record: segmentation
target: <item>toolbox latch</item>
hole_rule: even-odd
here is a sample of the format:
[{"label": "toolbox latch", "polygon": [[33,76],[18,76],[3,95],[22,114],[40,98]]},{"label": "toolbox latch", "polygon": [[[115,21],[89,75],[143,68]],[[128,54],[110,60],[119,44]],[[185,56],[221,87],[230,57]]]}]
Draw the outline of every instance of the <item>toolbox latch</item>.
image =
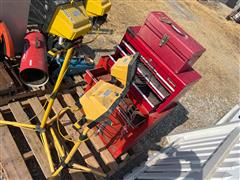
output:
[{"label": "toolbox latch", "polygon": [[159,43],[160,47],[161,47],[167,43],[169,39],[169,36],[166,34],[165,33],[163,37],[160,41],[160,45]]}]

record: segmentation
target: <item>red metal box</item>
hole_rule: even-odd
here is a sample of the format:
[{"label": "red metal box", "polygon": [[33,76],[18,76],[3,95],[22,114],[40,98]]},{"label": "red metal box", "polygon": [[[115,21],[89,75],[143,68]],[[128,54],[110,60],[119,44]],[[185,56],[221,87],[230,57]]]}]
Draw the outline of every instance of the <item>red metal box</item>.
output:
[{"label": "red metal box", "polygon": [[148,17],[138,33],[138,35],[147,45],[151,47],[158,56],[161,57],[161,60],[176,73],[182,72],[190,68],[202,54],[206,50],[179,26],[163,12],[151,12]]},{"label": "red metal box", "polygon": [[[132,55],[138,52],[139,53],[138,66],[136,72],[135,78],[125,98],[124,96],[124,103],[120,103],[119,107],[123,109],[116,108],[112,114],[104,121],[100,122],[98,129],[99,135],[101,139],[114,158],[118,158],[123,152],[125,152],[136,143],[138,139],[148,132],[157,123],[176,106],[178,99],[202,77],[189,65],[189,59],[187,62],[187,58],[197,60],[197,51],[195,51],[193,47],[184,47],[190,43],[190,46],[193,42],[198,43],[191,39],[191,43],[189,42],[183,43],[177,39],[174,47],[169,45],[170,39],[160,48],[167,48],[158,55],[159,41],[161,40],[157,31],[155,32],[149,28],[149,34],[144,34],[142,26],[137,26],[133,27],[129,27],[119,45],[116,46],[116,50],[114,54],[101,57],[95,69],[86,71],[85,79],[87,83],[86,91],[92,87],[98,80],[111,81],[111,76],[110,74],[112,65],[120,58],[127,55]],[[172,62],[177,59],[180,65],[186,63],[187,69],[178,73],[172,69],[173,67],[165,62],[167,58]],[[141,36],[145,35],[147,37],[143,40],[140,36],[140,30],[143,34]],[[152,25],[159,27],[157,23]],[[182,50],[186,53],[177,52]],[[200,50],[198,56],[202,53]],[[149,42],[146,38],[150,38]],[[127,113],[123,116],[123,112]],[[154,35],[151,38],[151,33]],[[182,58],[183,55],[185,59]]]},{"label": "red metal box", "polygon": [[[161,57],[156,54],[153,47],[146,44],[138,35],[140,28],[139,26],[135,27],[129,27],[126,32],[120,45],[123,50],[129,50],[129,48],[124,48],[124,43],[122,42],[127,42],[132,49],[141,54],[141,60],[147,61],[148,67],[152,66],[148,69],[152,70],[153,68],[154,70],[153,74],[158,80],[167,90],[171,94],[167,98],[163,100],[161,104],[157,107],[152,108],[148,102],[143,99],[140,103],[150,112],[154,109],[159,112],[161,112],[167,109],[173,105],[181,97],[182,93],[184,93],[186,89],[188,89],[202,77],[195,71],[190,67],[185,71],[180,73],[176,73],[163,61]],[[137,95],[137,99],[141,99],[137,92],[134,92],[135,96]],[[157,93],[153,91],[156,95],[157,97]],[[118,54],[118,51],[115,52]],[[153,88],[149,86],[151,89]]]}]

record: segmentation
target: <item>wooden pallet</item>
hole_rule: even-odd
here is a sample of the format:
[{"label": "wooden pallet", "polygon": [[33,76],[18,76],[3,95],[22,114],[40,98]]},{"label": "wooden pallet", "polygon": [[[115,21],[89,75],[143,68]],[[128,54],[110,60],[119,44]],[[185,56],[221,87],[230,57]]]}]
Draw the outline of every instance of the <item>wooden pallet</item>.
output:
[{"label": "wooden pallet", "polygon": [[[42,144],[36,132],[24,129],[20,129],[8,126],[1,126],[0,129],[1,144],[0,148],[0,152],[1,171],[4,172],[4,176],[8,179],[32,179],[43,179],[50,176],[50,172],[49,167]],[[105,147],[103,143],[97,135],[90,137],[90,141],[84,142],[80,145],[77,153],[74,157],[74,161],[105,173],[111,176],[113,175],[122,168],[129,162],[141,155],[141,146],[137,145],[137,148],[131,150],[118,159],[114,159],[110,153]],[[34,97],[24,101],[18,101],[10,103],[6,106],[0,107],[0,119],[10,120],[20,122],[28,121],[31,116],[37,116],[30,122],[34,124],[39,123],[43,116],[45,110],[44,110],[43,105],[48,97],[48,95],[40,97]],[[83,92],[82,86],[77,86],[76,91],[77,92],[61,94],[55,101],[51,114],[52,117],[64,107],[74,105]],[[70,113],[65,114],[60,120],[61,125],[66,135],[73,137],[78,137],[79,133],[72,128],[72,123],[82,115],[79,111],[74,114]],[[64,174],[69,178],[66,179],[104,179],[100,177],[92,174],[72,171]],[[62,140],[65,149],[70,149],[73,144]],[[80,76],[76,76],[75,79],[76,83],[83,81]],[[50,147],[54,147],[53,146],[50,142]]]}]

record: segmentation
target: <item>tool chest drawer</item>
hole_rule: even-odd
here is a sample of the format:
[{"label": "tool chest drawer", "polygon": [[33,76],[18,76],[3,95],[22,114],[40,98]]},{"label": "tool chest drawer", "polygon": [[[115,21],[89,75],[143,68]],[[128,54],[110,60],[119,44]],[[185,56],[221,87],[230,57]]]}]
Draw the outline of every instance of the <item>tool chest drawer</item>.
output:
[{"label": "tool chest drawer", "polygon": [[[163,101],[165,99],[169,96],[169,92],[168,91],[164,86],[164,85],[160,83],[156,76],[160,76],[154,69],[147,61],[144,57],[140,55],[138,66],[136,73],[139,78],[137,78],[143,82],[141,83],[143,83],[149,86],[159,99]],[[132,46],[125,41],[123,39],[122,42],[119,47],[118,45],[117,47],[120,51],[122,56],[123,55],[128,54],[130,55],[133,54],[137,53],[136,52]]]},{"label": "tool chest drawer", "polygon": [[143,25],[137,34],[148,46],[152,47],[153,50],[161,59],[165,63],[174,71],[177,73],[183,72],[193,65],[196,61],[202,54],[206,50],[196,41],[171,19],[162,12],[151,12]]}]

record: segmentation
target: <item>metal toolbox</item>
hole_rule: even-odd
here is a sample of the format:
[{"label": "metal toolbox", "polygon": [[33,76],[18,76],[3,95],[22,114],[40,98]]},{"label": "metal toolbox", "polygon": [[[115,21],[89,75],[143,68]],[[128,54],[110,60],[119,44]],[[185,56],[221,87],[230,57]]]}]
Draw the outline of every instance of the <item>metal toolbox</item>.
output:
[{"label": "metal toolbox", "polygon": [[126,101],[133,106],[144,119],[140,118],[140,121],[132,121],[127,118],[120,118],[118,110],[114,111],[114,115],[109,117],[107,122],[101,123],[99,126],[99,136],[110,152],[116,159],[118,157],[135,143],[142,136],[166,115],[175,107],[179,98],[194,84],[202,77],[195,71],[191,67],[186,71],[182,73],[176,73],[170,68],[156,55],[151,47],[147,46],[145,42],[137,35],[141,27],[129,27],[120,44],[116,46],[116,50],[114,54],[100,57],[98,63],[94,69],[86,71],[85,79],[87,83],[86,91],[92,87],[95,83],[101,79],[107,81],[111,80],[109,74],[111,67],[117,60],[123,56],[133,54],[139,52],[140,54],[138,67],[136,73],[135,79],[127,95]]},{"label": "metal toolbox", "polygon": [[171,69],[177,73],[183,72],[191,67],[202,54],[206,50],[196,41],[171,19],[163,12],[153,12],[149,14],[149,15],[144,24],[140,29],[138,35],[147,45],[151,47],[156,54],[160,57],[162,61],[168,65]]},{"label": "metal toolbox", "polygon": [[[123,103],[118,106],[122,108],[116,108],[111,115],[104,121],[99,124],[98,128],[99,136],[114,158],[118,158],[121,154],[134,145],[140,137],[141,137],[167,115],[176,105],[179,98],[193,85],[202,77],[189,65],[185,71],[178,73],[168,64],[164,62],[163,56],[171,51],[164,51],[163,54],[156,54],[157,46],[153,43],[148,43],[139,36],[142,26],[137,26],[135,27],[129,27],[120,43],[116,47],[115,53],[111,55],[102,56],[94,69],[86,71],[85,79],[87,83],[85,91],[88,91],[98,80],[111,81],[111,77],[110,74],[111,68],[118,59],[124,56],[139,53],[138,66],[136,72],[135,78],[126,96]],[[179,45],[179,51],[185,49],[186,44]],[[179,57],[177,53],[171,52],[175,57]],[[171,48],[167,45],[165,46],[169,48]],[[182,62],[184,61],[180,58],[179,58]]]},{"label": "metal toolbox", "polygon": [[[137,26],[138,27],[129,27],[119,46],[118,45],[116,53],[119,57],[119,55],[133,54],[138,51],[141,55],[141,62],[146,66],[149,71],[148,76],[154,77],[154,79],[151,78],[149,83],[146,83],[147,87],[150,88],[153,95],[159,99],[160,103],[153,107],[149,102],[144,100],[147,98],[145,98],[140,102],[149,112],[154,111],[161,112],[174,105],[182,95],[185,91],[198,81],[202,77],[190,67],[185,71],[181,73],[177,73],[174,71],[163,61],[161,56],[156,55],[155,50],[152,46],[147,45],[146,42],[141,39],[138,35],[139,31],[140,31],[141,27]],[[133,97],[138,97],[135,99],[141,99],[136,92]],[[157,86],[154,84],[155,80],[157,80]],[[145,97],[149,96],[145,94]],[[124,51],[125,53],[121,52]],[[158,89],[158,91],[155,90]]]}]

